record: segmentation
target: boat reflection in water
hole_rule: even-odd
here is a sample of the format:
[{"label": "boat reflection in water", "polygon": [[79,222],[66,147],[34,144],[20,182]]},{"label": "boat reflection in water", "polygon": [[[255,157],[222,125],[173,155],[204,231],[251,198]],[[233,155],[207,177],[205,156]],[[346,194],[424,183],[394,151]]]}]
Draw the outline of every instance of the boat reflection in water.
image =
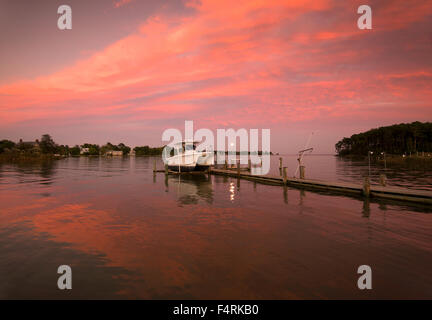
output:
[{"label": "boat reflection in water", "polygon": [[204,201],[209,204],[213,204],[213,189],[211,180],[211,176],[203,173],[201,174],[192,174],[170,175],[166,176],[166,185],[170,192],[177,193],[177,198],[179,203],[184,204],[198,204],[200,200]]}]

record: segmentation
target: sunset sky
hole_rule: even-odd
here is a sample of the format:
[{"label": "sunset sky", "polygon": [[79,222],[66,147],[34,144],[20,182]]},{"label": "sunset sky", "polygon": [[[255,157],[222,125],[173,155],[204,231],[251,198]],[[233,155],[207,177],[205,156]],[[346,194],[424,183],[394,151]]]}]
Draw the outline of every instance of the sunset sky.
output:
[{"label": "sunset sky", "polygon": [[[184,129],[184,120],[194,120],[195,128],[246,128],[271,129],[272,152],[292,153],[303,147],[310,133],[316,132],[311,144],[317,153],[332,153],[336,142],[342,137],[375,127],[410,121],[432,121],[432,0],[360,1],[328,0],[230,0],[175,0],[171,1],[109,0],[80,1],[76,0],[46,1],[0,0],[0,139],[33,140],[48,132],[60,144],[123,142],[131,146],[142,145],[160,146],[162,133],[167,128]],[[359,30],[357,26],[357,8],[364,3],[372,8],[373,30]],[[72,7],[72,30],[58,30],[57,25],[57,7],[66,3]]]}]

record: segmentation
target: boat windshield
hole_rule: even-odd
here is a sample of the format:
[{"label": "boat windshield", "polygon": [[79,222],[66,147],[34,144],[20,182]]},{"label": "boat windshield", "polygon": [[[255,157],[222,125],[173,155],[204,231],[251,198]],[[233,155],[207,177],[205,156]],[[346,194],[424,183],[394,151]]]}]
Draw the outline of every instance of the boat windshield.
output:
[{"label": "boat windshield", "polygon": [[187,142],[183,141],[183,142],[176,144],[175,147],[177,149],[183,149],[181,150],[189,151],[196,150],[196,148],[198,144],[197,142]]}]

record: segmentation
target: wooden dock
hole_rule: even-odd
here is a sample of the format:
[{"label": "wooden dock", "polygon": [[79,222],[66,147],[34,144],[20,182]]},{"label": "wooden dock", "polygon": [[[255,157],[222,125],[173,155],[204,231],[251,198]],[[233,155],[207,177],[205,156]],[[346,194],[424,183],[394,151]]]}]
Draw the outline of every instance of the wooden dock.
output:
[{"label": "wooden dock", "polygon": [[310,189],[330,191],[340,193],[346,193],[369,197],[384,198],[402,201],[406,201],[432,205],[432,191],[418,190],[404,188],[385,186],[370,185],[369,190],[365,190],[365,186],[360,184],[356,184],[344,182],[331,182],[318,180],[291,178],[267,175],[266,176],[252,175],[248,172],[240,171],[240,172],[235,169],[217,169],[213,168],[208,172],[211,174],[226,176],[253,181],[266,184],[287,186],[305,189]]},{"label": "wooden dock", "polygon": [[[383,179],[383,185],[371,185],[368,177],[364,180],[363,184],[359,184],[343,182],[332,182],[319,180],[305,179],[304,167],[300,166],[300,178],[287,178],[286,167],[282,167],[282,161],[280,158],[280,171],[283,176],[277,176],[267,175],[263,176],[259,175],[252,175],[250,172],[250,161],[247,168],[241,167],[239,161],[237,161],[237,166],[229,168],[226,164],[224,169],[211,168],[206,173],[211,174],[227,176],[239,179],[244,179],[265,184],[287,186],[304,189],[328,191],[329,192],[349,194],[366,197],[383,198],[401,201],[415,202],[421,204],[432,205],[432,191],[403,188],[398,187],[386,186],[385,180],[385,176],[379,177]],[[153,167],[153,172],[163,172],[167,175],[192,174],[202,174],[206,172],[176,172],[169,170],[167,166],[162,170],[157,170],[155,161]]]}]

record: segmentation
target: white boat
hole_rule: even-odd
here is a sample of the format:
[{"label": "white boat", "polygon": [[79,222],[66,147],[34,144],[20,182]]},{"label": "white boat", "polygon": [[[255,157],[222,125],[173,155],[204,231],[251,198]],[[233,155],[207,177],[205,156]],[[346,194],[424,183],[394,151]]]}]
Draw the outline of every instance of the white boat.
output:
[{"label": "white boat", "polygon": [[190,142],[184,141],[174,145],[173,155],[166,158],[166,162],[169,170],[180,172],[203,171],[208,170],[210,166],[214,165],[214,153],[212,150],[206,151],[200,151],[196,150],[198,143],[196,142]]}]

